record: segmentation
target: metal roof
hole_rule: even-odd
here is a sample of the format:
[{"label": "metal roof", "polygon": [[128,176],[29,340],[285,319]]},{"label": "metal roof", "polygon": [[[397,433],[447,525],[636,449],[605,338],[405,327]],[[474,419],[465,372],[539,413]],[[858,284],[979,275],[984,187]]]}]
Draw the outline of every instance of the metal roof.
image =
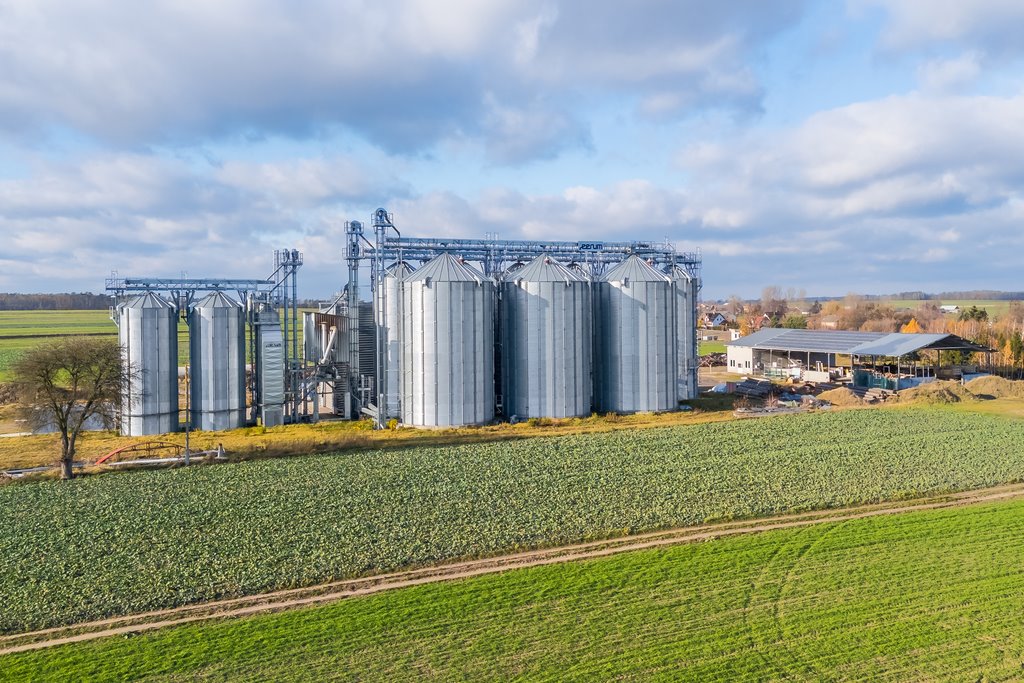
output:
[{"label": "metal roof", "polygon": [[587,278],[579,273],[567,268],[550,256],[540,255],[521,268],[505,275],[504,280],[510,282],[515,282],[522,280],[529,282],[586,282]]},{"label": "metal roof", "polygon": [[943,334],[935,334],[919,333],[915,334],[891,333],[873,342],[860,345],[854,352],[859,355],[896,357],[912,353],[944,339],[951,335]]},{"label": "metal roof", "polygon": [[600,280],[607,282],[622,282],[626,281],[641,282],[663,282],[671,280],[670,276],[658,270],[638,256],[632,255],[609,270]]},{"label": "metal roof", "polygon": [[394,263],[385,269],[385,275],[401,279],[408,277],[415,269],[409,264],[403,260]]},{"label": "metal roof", "polygon": [[194,306],[197,308],[239,308],[242,306],[231,297],[220,291],[214,291],[207,295]]},{"label": "metal roof", "polygon": [[951,334],[923,333],[914,334],[891,333],[876,342],[862,345],[853,352],[863,356],[883,356],[894,357],[906,355],[921,350],[953,350],[985,352],[993,350]]},{"label": "metal roof", "polygon": [[679,280],[692,281],[697,279],[684,268],[680,266],[674,266],[668,270],[668,274],[675,279]]},{"label": "metal roof", "polygon": [[126,301],[122,304],[121,308],[174,308],[173,304],[162,297],[151,292],[146,292],[143,294],[132,298]]},{"label": "metal roof", "polygon": [[444,252],[405,278],[406,282],[424,281],[429,279],[435,282],[467,282],[472,281],[481,282],[485,277],[474,268],[447,252]]},{"label": "metal roof", "polygon": [[857,332],[828,330],[811,330],[780,328],[765,328],[757,332],[729,343],[727,345],[749,347],[757,349],[833,353],[854,353],[853,349],[862,344],[875,341],[887,335],[883,333]]},{"label": "metal roof", "polygon": [[765,328],[755,333],[728,343],[727,346],[747,347],[762,350],[849,354],[863,356],[898,357],[926,349],[978,351],[989,351],[989,349],[951,334],[933,334],[881,333],[826,330],[812,330],[777,328]]}]

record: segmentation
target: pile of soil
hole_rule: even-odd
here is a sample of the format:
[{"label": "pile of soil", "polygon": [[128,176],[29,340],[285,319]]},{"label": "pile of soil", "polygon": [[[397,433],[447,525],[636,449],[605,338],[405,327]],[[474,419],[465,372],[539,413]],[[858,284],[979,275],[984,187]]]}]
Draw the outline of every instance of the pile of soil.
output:
[{"label": "pile of soil", "polygon": [[854,406],[865,405],[864,401],[847,387],[840,387],[823,392],[816,397],[820,400],[825,401],[837,406]]},{"label": "pile of soil", "polygon": [[966,383],[965,387],[977,396],[984,398],[1015,398],[1024,399],[1024,381],[1014,381],[992,375],[977,378]]},{"label": "pile of soil", "polygon": [[898,396],[900,403],[940,404],[950,404],[964,402],[978,401],[979,397],[956,381],[935,381],[910,389],[899,392]]}]

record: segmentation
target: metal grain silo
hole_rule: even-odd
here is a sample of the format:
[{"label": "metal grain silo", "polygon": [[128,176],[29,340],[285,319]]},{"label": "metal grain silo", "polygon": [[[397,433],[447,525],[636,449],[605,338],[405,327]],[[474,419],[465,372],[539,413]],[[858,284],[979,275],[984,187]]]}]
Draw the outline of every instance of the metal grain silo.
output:
[{"label": "metal grain silo", "polygon": [[699,279],[688,272],[685,268],[677,266],[671,269],[671,274],[676,283],[676,310],[678,337],[678,400],[688,400],[698,397],[698,375],[699,361],[697,337],[697,294],[699,290]]},{"label": "metal grain silo", "polygon": [[457,426],[489,423],[494,417],[494,285],[476,270],[447,253],[443,253],[402,280],[402,389],[401,416],[404,424],[417,426]]},{"label": "metal grain silo", "polygon": [[122,407],[121,433],[130,436],[152,435],[178,431],[179,425],[177,312],[173,305],[158,295],[148,292],[118,306],[119,340],[131,376]]},{"label": "metal grain silo", "polygon": [[191,428],[209,431],[232,429],[244,426],[246,421],[245,349],[245,325],[243,308],[223,292],[213,292],[197,303],[190,312],[191,398]]},{"label": "metal grain silo", "polygon": [[392,265],[385,270],[382,287],[375,295],[378,334],[384,339],[384,365],[381,369],[384,410],[384,418],[400,417],[401,387],[401,349],[402,291],[401,282],[415,270],[403,260]]},{"label": "metal grain silo", "polygon": [[594,367],[595,403],[600,411],[629,412],[649,412],[673,410],[677,408],[677,357],[676,286],[672,277],[659,271],[635,254],[609,270],[595,286],[595,360]]},{"label": "metal grain silo", "polygon": [[511,418],[589,416],[592,406],[592,319],[591,286],[586,277],[563,266],[553,259],[542,255],[523,267],[506,275],[501,285],[502,385],[504,413]]}]

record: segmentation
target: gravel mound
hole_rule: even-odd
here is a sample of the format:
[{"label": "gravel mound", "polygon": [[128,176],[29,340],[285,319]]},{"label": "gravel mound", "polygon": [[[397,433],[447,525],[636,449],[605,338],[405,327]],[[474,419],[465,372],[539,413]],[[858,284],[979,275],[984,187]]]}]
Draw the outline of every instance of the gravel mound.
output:
[{"label": "gravel mound", "polygon": [[837,406],[854,406],[865,405],[864,401],[847,387],[840,387],[823,392],[816,397],[820,400],[825,401]]}]

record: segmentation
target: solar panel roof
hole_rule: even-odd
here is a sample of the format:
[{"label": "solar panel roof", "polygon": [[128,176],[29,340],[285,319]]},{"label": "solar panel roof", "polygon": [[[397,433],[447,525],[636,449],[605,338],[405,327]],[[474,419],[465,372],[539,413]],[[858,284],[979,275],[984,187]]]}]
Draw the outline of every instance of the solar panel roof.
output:
[{"label": "solar panel roof", "polygon": [[986,347],[962,339],[952,334],[922,333],[915,334],[858,332],[831,330],[811,330],[776,328],[767,328],[727,344],[731,346],[748,347],[761,350],[851,354],[862,356],[899,357],[927,348],[956,349],[974,351],[988,351]]}]

